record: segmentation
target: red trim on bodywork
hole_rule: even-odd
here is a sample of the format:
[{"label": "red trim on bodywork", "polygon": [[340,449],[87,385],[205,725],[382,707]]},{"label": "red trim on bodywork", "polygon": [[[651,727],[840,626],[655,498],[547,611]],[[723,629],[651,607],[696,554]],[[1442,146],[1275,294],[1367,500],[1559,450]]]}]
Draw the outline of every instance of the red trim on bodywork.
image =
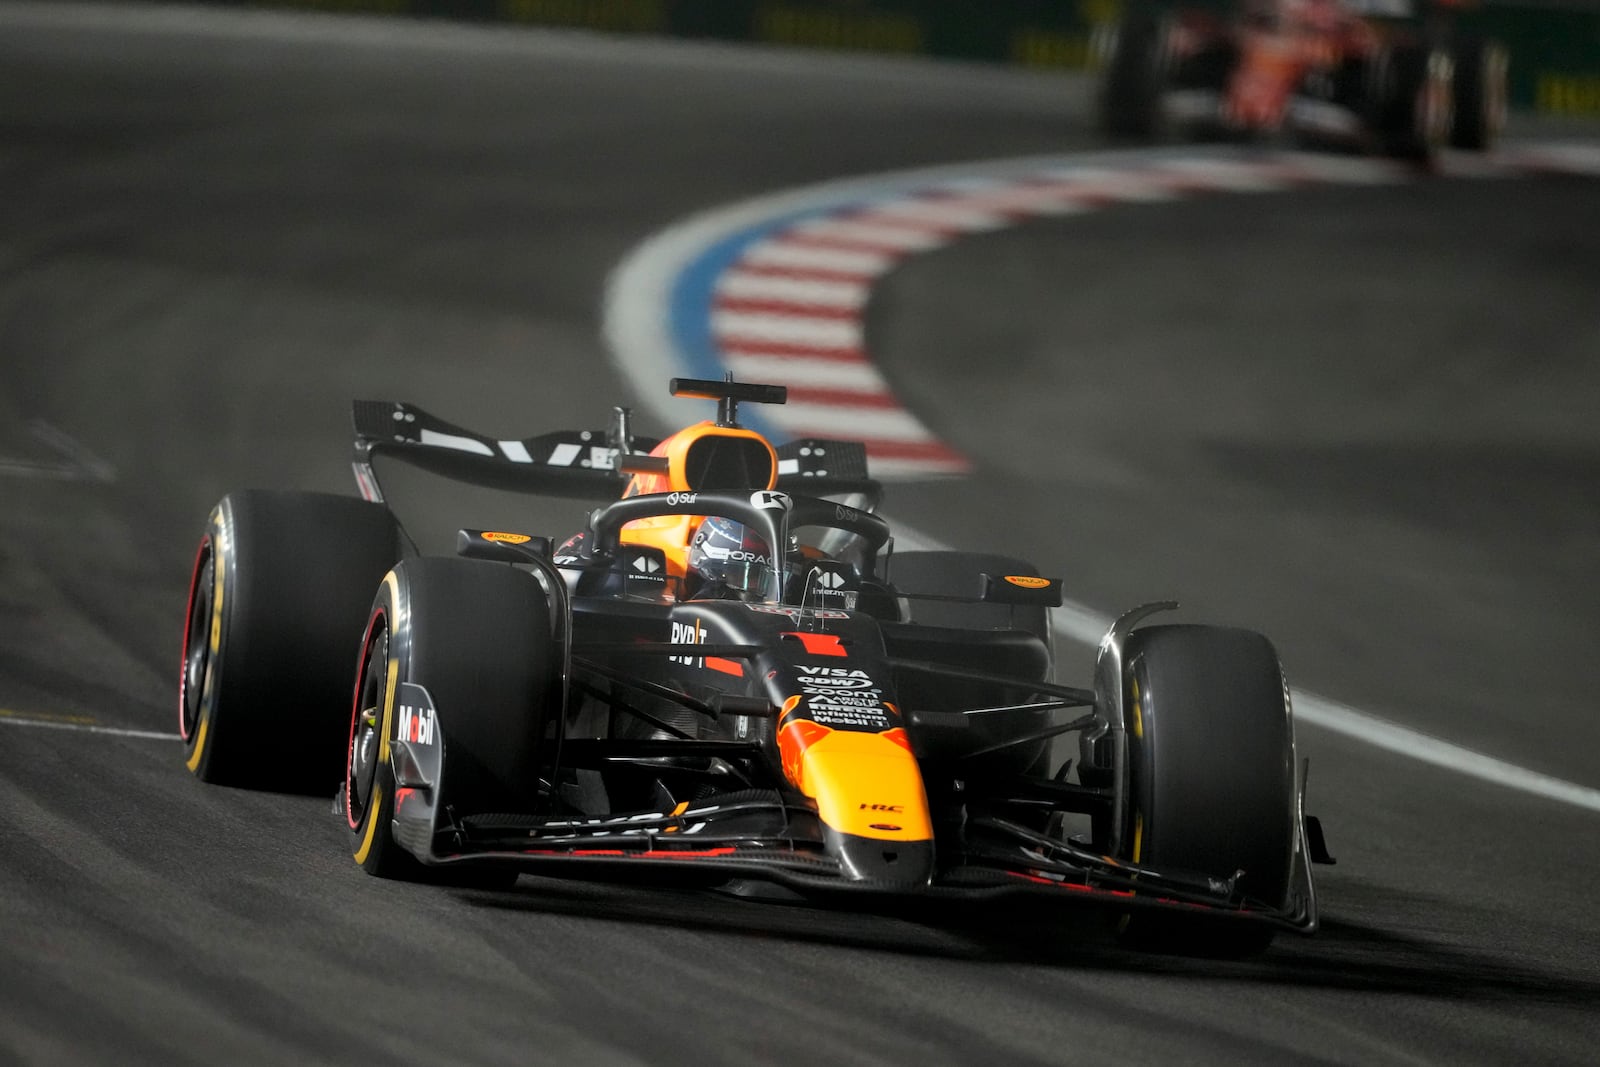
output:
[{"label": "red trim on bodywork", "polygon": [[785,632],[779,636],[793,638],[799,640],[809,655],[847,657],[848,653],[843,646],[839,635],[828,633],[796,632]]},{"label": "red trim on bodywork", "polygon": [[1072,882],[1060,881],[1040,876],[1011,871],[1007,873],[1012,877],[1033,883],[1095,896],[1108,896],[1122,898],[1130,898],[1135,895],[1134,891],[1102,889]]},{"label": "red trim on bodywork", "polygon": [[[1031,883],[1069,891],[1087,896],[1131,899],[1140,895],[1136,891],[1103,888],[1048,878],[1042,876],[1015,871],[1007,871],[1010,877]],[[1168,907],[1204,912],[1247,915],[1260,914],[1259,910],[1247,907],[1219,906],[1148,894],[1143,899]]]},{"label": "red trim on bodywork", "polygon": [[709,656],[704,658],[704,664],[706,668],[735,676],[743,676],[743,665],[738,661],[726,658]]},{"label": "red trim on bodywork", "polygon": [[523,850],[524,855],[555,855],[590,858],[599,857],[624,857],[640,859],[662,859],[715,858],[734,854],[739,850],[731,846],[702,850],[653,850],[637,852],[625,850],[600,850],[594,849],[580,850],[536,849]]}]

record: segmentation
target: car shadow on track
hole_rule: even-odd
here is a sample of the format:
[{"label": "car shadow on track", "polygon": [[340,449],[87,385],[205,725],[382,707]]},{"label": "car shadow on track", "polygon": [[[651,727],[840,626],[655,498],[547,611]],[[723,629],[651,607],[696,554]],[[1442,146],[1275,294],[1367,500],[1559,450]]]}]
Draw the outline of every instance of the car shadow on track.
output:
[{"label": "car shadow on track", "polygon": [[872,908],[782,904],[737,898],[712,890],[578,882],[525,876],[514,891],[499,893],[459,891],[459,899],[471,906],[608,922],[680,928],[733,937],[785,940],[959,961],[1038,965],[1085,970],[1395,994],[1487,1003],[1540,1004],[1587,1009],[1600,1002],[1600,983],[1594,976],[1563,973],[1554,966],[1534,966],[1488,947],[1454,944],[1390,930],[1376,924],[1325,916],[1320,934],[1310,938],[1285,932],[1260,958],[1238,961],[1133,951],[1116,943],[1111,915],[1095,908],[1039,906],[1027,900],[959,906],[916,901]]}]

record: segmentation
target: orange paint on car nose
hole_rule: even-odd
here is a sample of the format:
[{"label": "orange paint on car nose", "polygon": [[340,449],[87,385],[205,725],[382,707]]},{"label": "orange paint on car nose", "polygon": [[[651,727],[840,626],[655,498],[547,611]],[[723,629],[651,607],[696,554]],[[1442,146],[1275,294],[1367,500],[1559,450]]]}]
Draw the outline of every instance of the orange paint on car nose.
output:
[{"label": "orange paint on car nose", "polygon": [[930,841],[933,835],[926,793],[915,757],[900,739],[880,733],[835,730],[804,720],[788,724],[778,735],[785,773],[801,792],[815,800],[823,823],[838,831],[858,837],[897,841]]}]

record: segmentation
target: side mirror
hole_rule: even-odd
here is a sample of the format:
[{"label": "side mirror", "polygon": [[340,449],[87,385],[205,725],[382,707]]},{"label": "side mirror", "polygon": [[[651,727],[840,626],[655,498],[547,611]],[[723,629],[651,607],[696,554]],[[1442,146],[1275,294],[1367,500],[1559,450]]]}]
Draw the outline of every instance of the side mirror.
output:
[{"label": "side mirror", "polygon": [[980,600],[985,603],[1058,607],[1062,605],[1062,580],[1025,575],[1002,575],[998,576],[983,574]]},{"label": "side mirror", "polygon": [[552,543],[550,538],[511,532],[459,529],[456,540],[456,554],[463,557],[504,563],[523,564],[542,561],[548,563],[552,557]]}]

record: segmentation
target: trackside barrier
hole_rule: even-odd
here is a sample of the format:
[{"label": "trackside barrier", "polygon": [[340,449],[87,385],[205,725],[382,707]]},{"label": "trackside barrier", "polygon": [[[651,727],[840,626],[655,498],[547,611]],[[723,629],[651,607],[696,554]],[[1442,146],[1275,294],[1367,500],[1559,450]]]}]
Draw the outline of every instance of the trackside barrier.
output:
[{"label": "trackside barrier", "polygon": [[[608,33],[665,35],[801,47],[943,57],[1044,68],[1083,69],[1096,65],[1097,42],[1119,19],[1124,0],[208,0],[217,4],[338,12],[422,16],[569,28]],[[1513,106],[1549,114],[1600,116],[1600,0],[1482,0],[1482,6],[1460,12],[1457,25],[1504,41],[1511,54],[1510,94]],[[1191,6],[1225,6],[1227,0],[1188,0]]]}]

